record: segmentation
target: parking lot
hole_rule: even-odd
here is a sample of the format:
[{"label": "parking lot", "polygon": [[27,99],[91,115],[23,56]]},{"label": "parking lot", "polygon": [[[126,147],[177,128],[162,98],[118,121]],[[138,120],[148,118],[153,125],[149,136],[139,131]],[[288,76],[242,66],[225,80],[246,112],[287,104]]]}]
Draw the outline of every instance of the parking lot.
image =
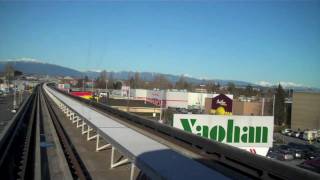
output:
[{"label": "parking lot", "polygon": [[0,98],[0,130],[0,134],[7,123],[13,116],[14,115],[11,111],[13,107],[12,108],[13,100],[13,96],[11,95],[7,95],[5,96],[1,95]]},{"label": "parking lot", "polygon": [[[13,101],[14,97],[13,94],[1,94],[0,97],[0,134],[9,121],[11,120],[15,113],[12,112],[13,108]],[[17,94],[16,98],[17,108],[18,108],[19,103],[23,101],[29,94],[26,90],[24,93],[18,96]]]},{"label": "parking lot", "polygon": [[304,144],[309,144],[309,142],[301,139],[289,136],[284,135],[280,133],[274,133],[274,138],[280,140],[285,144],[287,144],[291,142],[295,143]]},{"label": "parking lot", "polygon": [[320,149],[317,142],[313,141],[311,145],[309,141],[307,141],[299,138],[286,135],[279,133],[274,133],[274,141],[275,139],[274,145],[269,151],[267,157],[273,159],[281,161],[287,164],[297,166],[320,173]]}]

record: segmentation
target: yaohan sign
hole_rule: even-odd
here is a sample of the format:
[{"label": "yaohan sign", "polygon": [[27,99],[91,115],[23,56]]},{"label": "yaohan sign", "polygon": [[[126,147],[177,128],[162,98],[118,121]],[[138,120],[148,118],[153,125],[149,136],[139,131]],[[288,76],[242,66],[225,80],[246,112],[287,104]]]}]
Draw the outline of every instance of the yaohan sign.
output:
[{"label": "yaohan sign", "polygon": [[174,114],[173,126],[180,129],[199,135],[203,137],[207,138],[234,146],[245,149],[256,148],[265,148],[272,147],[273,137],[273,116],[230,116],[208,115],[179,114]]}]

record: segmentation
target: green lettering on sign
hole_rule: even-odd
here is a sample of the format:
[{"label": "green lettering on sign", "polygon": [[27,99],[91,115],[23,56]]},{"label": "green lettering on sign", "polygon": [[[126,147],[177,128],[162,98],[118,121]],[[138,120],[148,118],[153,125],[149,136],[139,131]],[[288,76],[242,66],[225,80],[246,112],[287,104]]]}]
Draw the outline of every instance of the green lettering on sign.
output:
[{"label": "green lettering on sign", "polygon": [[192,133],[196,134],[203,137],[211,139],[216,141],[223,142],[224,140],[228,143],[267,143],[268,141],[268,127],[264,127],[258,126],[255,127],[251,126],[244,126],[240,127],[234,125],[234,120],[230,119],[228,119],[226,127],[222,126],[223,125],[218,125],[211,127],[204,125],[197,124],[197,120],[195,119],[180,119],[180,120],[183,130]]}]

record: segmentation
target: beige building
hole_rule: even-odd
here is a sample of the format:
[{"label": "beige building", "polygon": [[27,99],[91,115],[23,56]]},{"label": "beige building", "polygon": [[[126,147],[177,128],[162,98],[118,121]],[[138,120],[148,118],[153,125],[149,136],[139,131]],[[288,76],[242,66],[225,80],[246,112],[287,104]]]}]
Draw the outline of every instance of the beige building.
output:
[{"label": "beige building", "polygon": [[[256,116],[260,116],[262,115],[267,116],[271,116],[272,114],[272,103],[268,102],[264,102],[264,106],[261,104],[263,103],[258,101],[254,102],[249,102],[237,101],[233,101],[233,115],[244,115],[251,116],[249,115]],[[262,110],[264,111],[262,114]]]},{"label": "beige building", "polygon": [[293,95],[291,124],[291,128],[296,130],[298,129],[302,130],[309,129],[320,129],[320,93],[310,93],[295,92]]}]

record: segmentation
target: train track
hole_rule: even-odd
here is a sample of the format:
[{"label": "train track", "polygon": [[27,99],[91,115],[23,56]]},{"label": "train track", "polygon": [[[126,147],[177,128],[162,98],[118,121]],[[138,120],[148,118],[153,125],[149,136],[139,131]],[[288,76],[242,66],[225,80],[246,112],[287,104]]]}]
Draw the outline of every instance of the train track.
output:
[{"label": "train track", "polygon": [[8,125],[9,127],[3,133],[0,143],[0,173],[2,178],[7,179],[23,179],[32,178],[36,177],[38,172],[35,169],[36,164],[41,162],[37,162],[35,154],[35,145],[36,141],[35,137],[36,127],[35,123],[38,94],[34,92],[23,105],[16,114],[11,121],[12,123]]},{"label": "train track", "polygon": [[80,158],[75,148],[73,147],[69,137],[59,121],[57,114],[53,108],[51,100],[43,92],[44,101],[45,101],[47,106],[52,120],[55,128],[56,130],[66,158],[72,175],[74,179],[78,179],[82,180],[87,179],[91,179],[90,175],[87,170]]},{"label": "train track", "polygon": [[12,123],[8,125],[0,140],[0,178],[5,179],[50,179],[51,175],[50,174],[48,158],[46,152],[47,148],[50,148],[46,144],[44,135],[48,134],[47,129],[43,128],[43,124],[48,123],[47,121],[52,121],[54,129],[49,129],[54,132],[57,136],[58,142],[55,142],[55,147],[60,145],[63,153],[64,154],[59,156],[66,158],[65,159],[67,169],[63,169],[67,174],[70,173],[73,179],[91,179],[89,174],[78,155],[75,149],[70,142],[70,140],[62,126],[50,100],[44,92],[41,85],[38,85],[28,99],[26,100],[13,118]]}]

